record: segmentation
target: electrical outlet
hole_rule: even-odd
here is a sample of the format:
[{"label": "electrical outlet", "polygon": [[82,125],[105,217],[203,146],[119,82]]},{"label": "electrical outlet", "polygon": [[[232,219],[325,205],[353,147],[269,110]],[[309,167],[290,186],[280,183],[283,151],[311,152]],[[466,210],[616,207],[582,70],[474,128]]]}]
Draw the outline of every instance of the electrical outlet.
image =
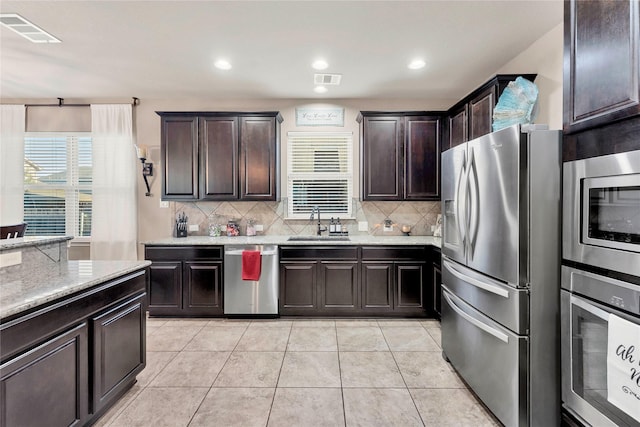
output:
[{"label": "electrical outlet", "polygon": [[385,226],[387,225],[383,226],[383,231],[386,232],[392,232],[393,230],[393,225],[387,226]]},{"label": "electrical outlet", "polygon": [[193,232],[198,232],[199,230],[199,225],[197,224],[190,224],[188,227],[188,231]]},{"label": "electrical outlet", "polygon": [[262,232],[264,229],[263,224],[257,224],[253,227],[255,227],[255,231],[258,232]]},{"label": "electrical outlet", "polygon": [[433,232],[434,232],[436,226],[434,225],[433,224],[430,228],[432,233]]},{"label": "electrical outlet", "polygon": [[168,201],[164,201],[160,200],[160,204],[159,202],[160,208],[169,208],[169,203]]},{"label": "electrical outlet", "polygon": [[368,222],[366,221],[359,221],[358,224],[358,231],[368,231]]}]

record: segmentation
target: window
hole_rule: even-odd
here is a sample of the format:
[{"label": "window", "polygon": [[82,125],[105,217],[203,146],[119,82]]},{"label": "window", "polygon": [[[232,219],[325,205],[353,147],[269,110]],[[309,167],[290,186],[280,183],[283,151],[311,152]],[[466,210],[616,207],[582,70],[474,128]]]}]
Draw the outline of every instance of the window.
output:
[{"label": "window", "polygon": [[91,232],[92,192],[92,141],[89,134],[34,133],[28,133],[25,137],[24,182],[24,221],[28,223],[25,235],[71,235],[75,237],[89,237]]},{"label": "window", "polygon": [[288,217],[308,219],[314,206],[318,206],[323,216],[339,216],[343,218],[352,216],[353,178],[353,145],[351,133],[317,132],[288,132],[288,181],[287,185],[288,203]]}]

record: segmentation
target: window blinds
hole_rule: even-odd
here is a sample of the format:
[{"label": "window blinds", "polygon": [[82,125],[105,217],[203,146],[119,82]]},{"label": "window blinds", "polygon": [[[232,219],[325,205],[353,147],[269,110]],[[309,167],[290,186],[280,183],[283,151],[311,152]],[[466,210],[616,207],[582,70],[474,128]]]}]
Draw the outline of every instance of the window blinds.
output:
[{"label": "window blinds", "polygon": [[91,191],[92,179],[92,164],[91,137],[74,134],[28,134],[25,138],[24,183],[24,220],[28,223],[26,235],[71,235],[75,237],[91,236],[91,221],[92,199]]},{"label": "window blinds", "polygon": [[352,133],[312,132],[288,132],[288,175],[287,192],[289,200],[288,207],[288,217],[308,219],[314,206],[318,206],[324,217],[333,216],[350,217],[353,193],[353,146]]}]

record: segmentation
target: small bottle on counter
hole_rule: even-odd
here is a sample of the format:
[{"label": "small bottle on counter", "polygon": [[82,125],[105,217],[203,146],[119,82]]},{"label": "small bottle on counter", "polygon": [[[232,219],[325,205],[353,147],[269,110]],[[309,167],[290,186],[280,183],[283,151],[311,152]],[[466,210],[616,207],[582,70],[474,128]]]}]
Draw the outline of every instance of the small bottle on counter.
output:
[{"label": "small bottle on counter", "polygon": [[336,231],[336,225],[333,217],[331,217],[329,227],[329,233],[335,233]]},{"label": "small bottle on counter", "polygon": [[337,223],[335,225],[335,232],[338,233],[342,233],[342,227],[339,216],[337,219]]}]

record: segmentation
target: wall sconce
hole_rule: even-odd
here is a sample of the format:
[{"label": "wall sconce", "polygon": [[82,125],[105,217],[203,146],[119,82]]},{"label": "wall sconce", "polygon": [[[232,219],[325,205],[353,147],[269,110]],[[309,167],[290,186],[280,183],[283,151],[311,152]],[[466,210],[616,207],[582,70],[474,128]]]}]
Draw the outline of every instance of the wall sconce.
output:
[{"label": "wall sconce", "polygon": [[136,145],[136,153],[142,164],[142,174],[146,187],[147,191],[144,196],[151,196],[149,183],[147,177],[149,176],[153,176],[153,164],[150,162],[146,162],[148,150],[146,145]]}]

